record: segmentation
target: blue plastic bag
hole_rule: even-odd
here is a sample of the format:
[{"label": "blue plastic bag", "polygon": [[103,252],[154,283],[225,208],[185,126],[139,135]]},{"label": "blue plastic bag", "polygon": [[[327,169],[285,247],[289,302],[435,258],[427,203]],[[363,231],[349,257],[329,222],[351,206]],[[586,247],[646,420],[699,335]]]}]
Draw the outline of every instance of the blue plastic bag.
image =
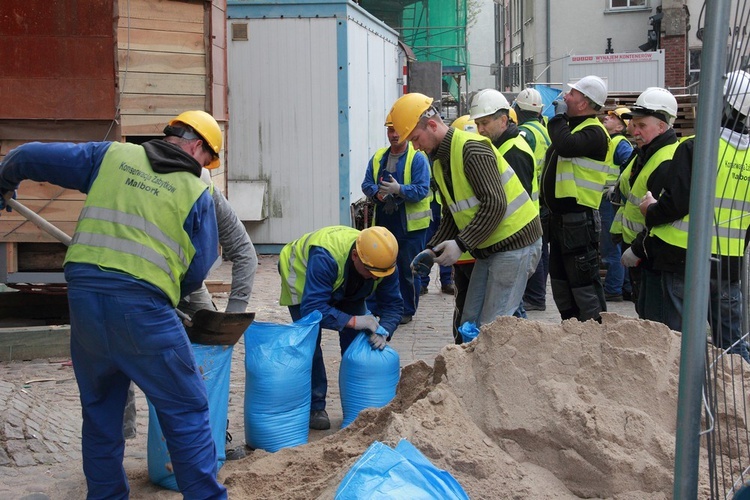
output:
[{"label": "blue plastic bag", "polygon": [[476,338],[480,332],[479,328],[477,326],[474,322],[464,322],[458,329],[458,330],[462,337],[463,343],[467,343]]},{"label": "blue plastic bag", "polygon": [[322,316],[318,310],[293,323],[285,324],[254,322],[245,333],[245,368],[246,372],[244,408],[245,419],[244,423],[246,444],[253,448],[274,452],[282,448],[304,444],[308,442],[311,396],[311,378],[312,362],[319,326]]},{"label": "blue plastic bag", "polygon": [[372,349],[367,339],[367,333],[360,332],[355,338],[343,355],[339,373],[339,385],[343,416],[342,429],[354,421],[361,410],[370,407],[380,408],[388,404],[395,395],[400,375],[400,361],[398,353],[388,345],[382,350]]},{"label": "blue plastic bag", "polygon": [[[196,362],[202,373],[208,395],[209,419],[213,440],[217,451],[218,464],[217,471],[222,467],[226,459],[226,438],[229,392],[233,346],[192,344],[194,355]],[[178,487],[171,464],[171,460],[164,436],[153,405],[148,400],[149,412],[149,420],[147,444],[147,462],[149,478],[155,484],[178,492]]]},{"label": "blue plastic bag", "polygon": [[458,482],[446,471],[436,467],[408,441],[402,439],[395,450],[376,440],[352,467],[344,478],[336,491],[335,500],[385,499],[436,500],[468,500],[468,496]]}]

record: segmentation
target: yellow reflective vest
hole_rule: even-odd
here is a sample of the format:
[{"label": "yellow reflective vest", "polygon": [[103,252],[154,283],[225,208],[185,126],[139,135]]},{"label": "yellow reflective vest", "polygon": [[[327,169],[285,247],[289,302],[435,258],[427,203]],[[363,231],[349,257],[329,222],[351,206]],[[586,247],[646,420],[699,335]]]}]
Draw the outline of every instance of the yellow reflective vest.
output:
[{"label": "yellow reflective vest", "polygon": [[503,188],[505,192],[507,203],[505,215],[491,235],[476,248],[487,248],[505,239],[519,231],[535,218],[539,213],[519,179],[499,152],[492,144],[489,139],[470,133],[458,130],[454,130],[451,142],[450,159],[450,172],[453,188],[453,197],[448,192],[440,160],[435,160],[433,173],[444,200],[447,204],[457,226],[461,230],[469,224],[477,212],[480,204],[464,173],[463,156],[463,151],[465,143],[472,140],[481,141],[488,145],[495,154]]},{"label": "yellow reflective vest", "polygon": [[[712,254],[721,256],[742,257],[745,249],[745,235],[750,223],[750,189],[747,185],[750,181],[750,156],[747,151],[739,151],[723,139],[720,139],[716,187],[714,201],[714,225],[712,233]],[[680,248],[687,249],[688,237],[689,216],[685,216],[683,219],[652,228],[650,234],[658,237],[667,243]]]},{"label": "yellow reflective vest", "polygon": [[581,123],[570,132],[574,134],[587,127],[592,126],[600,127],[604,132],[608,141],[608,151],[606,160],[597,160],[586,157],[574,157],[570,158],[559,156],[557,161],[555,189],[555,198],[574,197],[579,205],[585,206],[595,209],[599,208],[609,172],[611,167],[613,150],[609,145],[609,135],[605,128],[597,118],[591,117]]},{"label": "yellow reflective vest", "polygon": [[[551,142],[548,131],[542,123],[537,121],[531,120],[519,125],[519,129],[523,130],[534,135],[535,141],[535,146],[533,152],[535,160],[535,174],[537,181],[537,190],[540,181],[547,150]],[[538,208],[538,200],[536,204]]]},{"label": "yellow reflective vest", "polygon": [[[645,218],[640,211],[641,200],[648,190],[647,183],[649,178],[656,168],[664,162],[671,159],[679,143],[675,142],[662,147],[650,157],[643,167],[633,185],[620,190],[627,196],[622,211],[622,233],[624,242],[630,244],[645,227]],[[629,182],[629,176],[638,157],[634,157],[623,172],[621,182]]]},{"label": "yellow reflective vest", "polygon": [[[354,245],[360,233],[357,229],[345,226],[330,226],[307,234],[285,245],[282,249],[279,256],[279,272],[281,276],[281,292],[279,304],[283,306],[296,305],[301,303],[305,286],[308,260],[309,254],[312,247],[321,247],[330,253],[338,265],[337,276],[333,286],[334,291],[343,285],[347,260]],[[381,282],[383,278],[374,279],[374,288]]]},{"label": "yellow reflective vest", "polygon": [[505,141],[498,149],[500,155],[504,157],[507,152],[514,146],[530,157],[534,166],[534,171],[532,174],[532,187],[531,198],[538,211],[539,209],[539,179],[536,170],[536,160],[530,146],[521,135],[516,135],[518,136]]},{"label": "yellow reflective vest", "polygon": [[209,187],[190,172],[176,172],[165,175],[154,172],[143,147],[139,145],[113,142],[109,147],[103,158],[98,175],[88,194],[64,263],[74,262],[91,264],[120,271],[151,284],[162,290],[175,307],[180,299],[180,285],[195,254],[195,249],[183,225],[197,199]]},{"label": "yellow reflective vest", "polygon": [[[413,231],[428,228],[431,220],[431,213],[430,205],[431,197],[428,196],[416,203],[405,201],[404,204],[406,212],[407,231]],[[407,155],[405,160],[404,175],[404,184],[411,184],[412,163],[417,152],[414,148],[411,142],[407,142]],[[373,158],[373,179],[376,184],[378,183],[378,176],[384,154],[389,151],[389,147],[378,149]],[[373,226],[375,223],[375,218],[373,215]]]}]

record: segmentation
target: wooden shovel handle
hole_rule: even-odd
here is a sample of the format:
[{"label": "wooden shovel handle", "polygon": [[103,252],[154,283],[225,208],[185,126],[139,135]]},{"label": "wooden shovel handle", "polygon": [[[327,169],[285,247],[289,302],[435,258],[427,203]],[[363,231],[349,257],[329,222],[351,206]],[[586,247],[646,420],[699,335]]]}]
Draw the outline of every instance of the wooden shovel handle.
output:
[{"label": "wooden shovel handle", "polygon": [[13,198],[6,200],[6,204],[23,216],[28,220],[67,246],[70,246],[71,241],[71,237],[36,213]]}]

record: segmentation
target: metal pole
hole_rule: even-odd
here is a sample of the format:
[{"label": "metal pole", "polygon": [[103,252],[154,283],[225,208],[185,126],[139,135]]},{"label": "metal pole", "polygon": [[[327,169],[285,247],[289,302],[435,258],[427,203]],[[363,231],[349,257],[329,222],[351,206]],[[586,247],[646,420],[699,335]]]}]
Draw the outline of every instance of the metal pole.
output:
[{"label": "metal pole", "polygon": [[699,466],[701,409],[702,405],[702,390],[706,366],[705,361],[707,310],[709,295],[708,283],[710,275],[711,236],[713,232],[713,200],[715,191],[718,151],[718,131],[722,114],[721,103],[723,74],[726,70],[726,57],[730,0],[714,0],[707,11],[704,42],[701,57],[701,75],[697,115],[696,136],[692,175],[689,212],[690,220],[686,265],[686,294],[683,311],[683,325],[678,396],[675,465],[673,499],[697,499]]}]

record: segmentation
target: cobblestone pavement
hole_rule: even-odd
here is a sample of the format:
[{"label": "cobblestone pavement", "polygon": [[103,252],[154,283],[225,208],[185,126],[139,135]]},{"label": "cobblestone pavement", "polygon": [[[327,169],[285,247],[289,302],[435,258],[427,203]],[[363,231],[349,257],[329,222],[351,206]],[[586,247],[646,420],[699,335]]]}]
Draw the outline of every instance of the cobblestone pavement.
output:
[{"label": "cobblestone pavement", "polygon": [[[73,499],[84,498],[86,490],[80,455],[80,441],[81,411],[73,371],[68,359],[38,359],[24,362],[0,363],[0,498],[12,500]],[[413,322],[400,326],[389,345],[399,352],[402,367],[416,360],[423,360],[431,365],[442,347],[453,342],[450,326],[452,321],[453,297],[442,293],[435,266],[428,294],[420,296],[420,305]],[[147,477],[146,440],[148,424],[148,411],[145,395],[136,390],[137,422],[137,437],[127,441],[124,461],[131,486],[131,498],[180,498],[179,494],[151,485]],[[287,309],[278,305],[279,280],[276,268],[277,256],[261,256],[249,310],[256,312],[256,321],[286,323],[290,321]],[[229,431],[233,439],[228,448],[244,444],[244,343],[240,339],[233,352],[230,388]],[[323,330],[323,347],[329,381],[327,407],[332,423],[330,431],[310,431],[310,442],[339,430],[342,419],[337,380],[340,358],[337,333]],[[548,286],[547,311],[528,311],[529,320],[556,323],[560,321]],[[636,316],[631,302],[608,303],[609,311],[628,316]],[[231,264],[225,263],[211,275],[209,279],[231,281]],[[226,304],[227,293],[213,294],[217,305],[221,311]]]}]

